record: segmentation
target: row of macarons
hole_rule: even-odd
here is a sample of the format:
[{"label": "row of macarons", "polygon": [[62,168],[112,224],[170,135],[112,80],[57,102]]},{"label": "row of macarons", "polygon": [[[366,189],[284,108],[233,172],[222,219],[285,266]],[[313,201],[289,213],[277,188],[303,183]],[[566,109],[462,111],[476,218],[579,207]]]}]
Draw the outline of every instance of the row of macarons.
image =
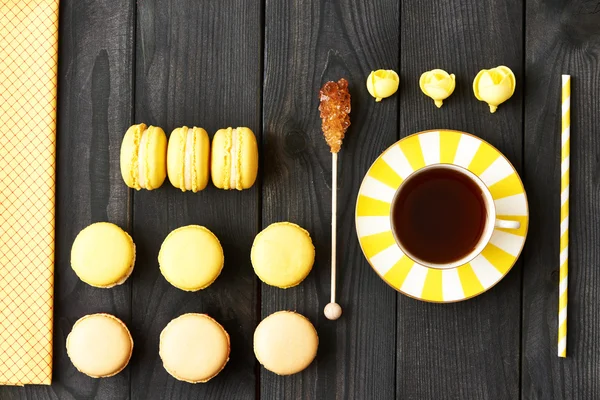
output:
[{"label": "row of macarons", "polygon": [[[188,225],[176,229],[169,233],[161,245],[158,256],[159,268],[165,279],[174,286],[185,291],[195,291],[206,288],[214,282],[220,274],[224,266],[224,251],[216,235],[207,228],[199,225]],[[71,251],[71,267],[81,280],[95,287],[108,288],[124,283],[133,271],[136,255],[136,247],[131,236],[117,225],[107,222],[99,222],[90,225],[82,230],[74,240]],[[263,282],[281,288],[287,288],[295,286],[302,282],[312,269],[315,257],[315,249],[309,233],[298,225],[288,222],[278,222],[268,226],[255,237],[251,250],[250,258],[254,271]]]},{"label": "row of macarons", "polygon": [[[167,372],[176,379],[191,383],[203,383],[209,381],[225,368],[230,356],[230,338],[223,326],[206,314],[186,313],[170,321],[161,332],[159,340],[159,355]],[[93,378],[102,378],[116,375],[126,367],[132,355],[134,342],[129,329],[121,320],[111,314],[99,313],[85,316],[76,321],[66,340],[67,354],[77,370]],[[253,337],[253,345],[256,358],[266,369],[279,375],[289,375],[300,372],[310,365],[317,353],[319,339],[313,324],[305,317],[293,311],[280,311],[270,315],[261,321],[256,328]]]},{"label": "row of macarons", "polygon": [[129,127],[123,139],[120,154],[120,167],[123,180],[129,188],[151,190],[159,188],[167,177],[173,186],[184,191],[198,192],[206,187],[210,176],[216,188],[228,190],[233,189],[241,190],[250,188],[256,180],[258,168],[258,147],[254,133],[248,128],[244,127],[220,129],[214,135],[211,148],[208,133],[203,128],[182,126],[173,130],[168,140],[162,128],[142,123]]}]

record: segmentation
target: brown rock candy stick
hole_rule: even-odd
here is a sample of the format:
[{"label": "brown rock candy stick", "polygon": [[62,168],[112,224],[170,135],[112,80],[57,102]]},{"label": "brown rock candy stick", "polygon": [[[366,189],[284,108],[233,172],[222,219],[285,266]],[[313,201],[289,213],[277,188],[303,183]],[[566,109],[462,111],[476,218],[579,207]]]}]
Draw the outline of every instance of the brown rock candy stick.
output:
[{"label": "brown rock candy stick", "polygon": [[336,320],[341,316],[342,312],[340,305],[336,303],[336,249],[337,227],[337,154],[340,150],[345,133],[350,125],[349,114],[351,110],[350,95],[348,88],[348,82],[343,78],[336,82],[330,81],[324,84],[319,93],[320,104],[319,109],[322,120],[322,128],[325,139],[331,150],[332,156],[332,220],[331,265],[331,299],[324,309],[324,313],[327,318],[331,320]]}]

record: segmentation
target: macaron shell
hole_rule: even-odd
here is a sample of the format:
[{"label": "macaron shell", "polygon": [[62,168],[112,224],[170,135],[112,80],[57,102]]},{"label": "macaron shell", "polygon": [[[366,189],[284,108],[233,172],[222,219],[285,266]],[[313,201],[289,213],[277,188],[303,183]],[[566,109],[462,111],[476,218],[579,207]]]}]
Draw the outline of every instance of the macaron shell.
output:
[{"label": "macaron shell", "polygon": [[66,340],[67,354],[76,368],[83,373],[93,378],[108,377],[115,375],[124,369],[131,358],[133,347],[133,341],[129,331],[123,322],[110,314],[92,314],[80,318],[74,325]]},{"label": "macaron shell", "polygon": [[311,322],[305,317],[297,313],[289,311],[279,311],[265,318],[257,327],[254,334],[254,350],[257,360],[268,370],[280,375],[289,375],[300,372],[310,365],[316,356],[319,342],[317,333]]},{"label": "macaron shell", "polygon": [[304,280],[311,270],[314,263],[315,249],[309,234],[306,230],[295,224],[286,222],[271,224],[256,236],[251,251],[251,261],[255,272],[260,279],[267,284],[281,288],[289,288],[297,285]]},{"label": "macaron shell", "polygon": [[230,349],[230,339],[228,334],[218,322],[205,314],[187,313],[173,320],[163,329],[160,336],[159,353],[164,367],[174,378],[191,383],[202,383],[206,382],[218,374],[225,366],[229,359]]},{"label": "macaron shell", "polygon": [[240,166],[237,170],[239,175],[241,171],[241,177],[237,176],[236,180],[237,182],[241,182],[241,187],[237,189],[247,189],[253,186],[256,180],[258,169],[258,148],[256,138],[253,132],[248,128],[238,128],[238,135],[241,135],[241,156],[238,162]]},{"label": "macaron shell", "polygon": [[194,152],[192,158],[195,164],[192,173],[192,191],[197,192],[205,189],[208,183],[210,170],[210,143],[208,133],[202,128],[197,127],[189,128],[185,127],[177,128],[171,133],[168,144],[167,157],[167,169],[169,180],[173,186],[180,189],[185,192],[185,153],[188,132],[191,128],[194,136]]},{"label": "macaron shell", "polygon": [[146,170],[147,190],[152,190],[160,187],[163,183],[167,175],[166,166],[167,139],[164,131],[159,127],[150,126],[148,129],[148,138],[147,159],[142,161],[145,163]]},{"label": "macaron shell", "polygon": [[138,190],[141,189],[138,182],[138,170],[133,166],[137,165],[138,149],[139,143],[142,133],[146,130],[147,126],[143,123],[131,126],[126,132],[123,139],[120,152],[120,168],[122,177],[127,186]]},{"label": "macaron shell", "polygon": [[95,287],[109,288],[122,283],[131,275],[135,261],[135,246],[131,237],[119,227],[111,223],[102,222],[91,225],[82,230],[76,237],[71,250],[71,267],[81,280]]},{"label": "macaron shell", "polygon": [[177,288],[187,291],[196,291],[207,287],[214,282],[219,275],[224,265],[224,257],[223,250],[218,239],[211,231],[204,227],[196,225],[189,225],[174,230],[165,239],[161,247],[158,258],[161,272],[167,281]]},{"label": "macaron shell", "polygon": [[177,128],[172,131],[168,141],[167,156],[167,172],[170,183],[176,188],[180,189],[185,186],[183,181],[184,157],[184,150],[187,131],[187,127],[183,127],[181,128]]},{"label": "macaron shell", "polygon": [[231,132],[232,128],[218,130],[215,134],[212,141],[211,164],[211,176],[214,186],[220,189],[229,189],[229,180],[230,166],[228,162],[228,151],[226,150],[227,144],[231,139]]}]

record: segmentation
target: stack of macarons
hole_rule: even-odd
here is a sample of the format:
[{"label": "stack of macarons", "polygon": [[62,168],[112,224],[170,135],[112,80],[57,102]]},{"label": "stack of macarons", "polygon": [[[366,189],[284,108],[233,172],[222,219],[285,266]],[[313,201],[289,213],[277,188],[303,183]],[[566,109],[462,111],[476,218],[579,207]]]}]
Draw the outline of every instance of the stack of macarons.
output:
[{"label": "stack of macarons", "polygon": [[258,146],[254,133],[248,128],[244,127],[220,129],[215,133],[211,150],[208,134],[203,128],[182,126],[173,130],[167,143],[166,135],[161,128],[142,124],[130,126],[123,139],[120,158],[122,177],[127,186],[138,190],[143,189],[152,190],[160,187],[167,176],[173,186],[183,191],[197,192],[206,188],[210,175],[214,185],[218,188],[228,190],[232,189],[241,190],[252,187],[257,177],[258,165]]}]

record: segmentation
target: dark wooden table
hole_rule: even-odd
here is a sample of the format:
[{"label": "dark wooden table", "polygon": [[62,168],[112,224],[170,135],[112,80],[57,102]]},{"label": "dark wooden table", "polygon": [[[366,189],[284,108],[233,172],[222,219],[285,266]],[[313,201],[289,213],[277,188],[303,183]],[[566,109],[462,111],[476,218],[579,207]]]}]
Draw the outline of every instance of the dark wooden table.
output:
[{"label": "dark wooden table", "polygon": [[[555,0],[361,1],[143,0],[95,1],[63,0],[60,9],[59,98],[54,378],[52,387],[0,388],[0,399],[182,399],[186,398],[237,399],[600,399],[600,127],[600,4],[597,0],[577,1]],[[371,163],[385,148],[406,135],[431,128],[450,128],[474,133],[502,150],[521,173],[530,200],[531,222],[527,244],[519,262],[497,286],[479,297],[456,304],[427,304],[394,292],[371,270],[361,253],[355,234],[354,209],[359,184]],[[168,132],[181,125],[200,125],[212,133],[226,126],[248,126],[256,132],[261,148],[260,180],[250,191],[222,192],[211,186],[201,193],[183,193],[166,184],[154,192],[128,190],[119,176],[120,140],[129,125],[141,122],[160,126]],[[231,360],[222,373],[206,384],[193,385],[176,381],[164,371],[158,353],[158,335],[169,320],[185,312],[207,312],[223,324],[232,337]],[[349,79],[352,95],[352,123],[340,157],[339,216],[339,299],[345,313],[337,323],[326,320],[321,312],[329,299],[330,153],[321,135],[317,93],[323,82],[341,77]],[[109,220],[127,229],[136,241],[138,258],[133,276],[123,285],[109,290],[95,289],[79,281],[68,265],[73,237],[88,223]],[[94,380],[77,372],[65,353],[65,339],[76,319],[92,312],[110,312],[123,319],[132,331],[136,347],[129,367],[113,378]],[[313,271],[300,286],[284,291],[258,283],[248,256],[254,236],[268,223],[290,219],[311,231],[318,255]],[[206,225],[222,240],[227,265],[213,286],[196,293],[185,293],[168,284],[158,271],[157,256],[162,239],[174,228],[191,223]],[[261,318],[281,309],[294,309],[311,318],[320,335],[318,358],[305,372],[281,378],[259,367],[253,355],[252,334]],[[557,337],[559,198],[559,102],[560,73],[572,74],[571,223],[568,359],[556,357]],[[516,73],[517,88],[513,97],[493,115],[472,94],[472,81],[478,70],[504,64]],[[418,90],[419,74],[435,67],[456,73],[457,89],[440,110]],[[364,86],[370,70],[390,67],[401,74],[400,90],[394,97],[375,104]]]}]

